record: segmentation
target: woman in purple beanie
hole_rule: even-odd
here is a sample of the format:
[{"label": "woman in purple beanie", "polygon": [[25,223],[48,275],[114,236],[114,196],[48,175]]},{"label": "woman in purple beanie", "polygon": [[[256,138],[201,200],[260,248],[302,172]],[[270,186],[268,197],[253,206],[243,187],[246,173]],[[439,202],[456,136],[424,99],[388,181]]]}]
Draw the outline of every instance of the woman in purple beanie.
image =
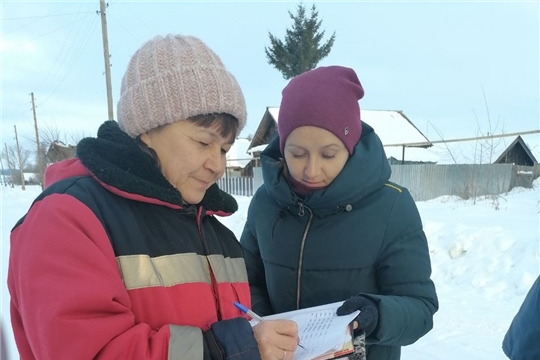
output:
[{"label": "woman in purple beanie", "polygon": [[241,239],[244,249],[254,312],[266,315],[346,300],[336,313],[342,315],[361,310],[354,323],[355,353],[349,358],[373,360],[400,360],[400,347],[414,343],[433,327],[433,315],[439,307],[434,285],[430,278],[431,268],[428,246],[418,211],[408,190],[389,181],[391,170],[380,140],[372,128],[362,121],[358,101],[364,96],[364,90],[355,72],[350,68],[331,66],[308,71],[292,79],[283,91],[278,121],[278,135],[261,154],[264,183],[257,191],[250,204],[247,221]]}]

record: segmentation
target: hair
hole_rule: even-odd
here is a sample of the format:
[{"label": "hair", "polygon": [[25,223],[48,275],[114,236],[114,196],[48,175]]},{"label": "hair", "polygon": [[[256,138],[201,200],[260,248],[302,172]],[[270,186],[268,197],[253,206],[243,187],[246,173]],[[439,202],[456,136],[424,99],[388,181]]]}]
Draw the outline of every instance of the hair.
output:
[{"label": "hair", "polygon": [[161,165],[156,151],[148,146],[141,138],[141,135],[138,135],[135,140],[142,151],[142,152],[150,157],[158,168],[161,169]]},{"label": "hair", "polygon": [[237,118],[232,115],[225,113],[215,113],[211,114],[199,115],[186,119],[186,120],[192,123],[205,128],[213,128],[217,130],[222,137],[234,142],[239,126],[239,122]]},{"label": "hair", "polygon": [[[237,118],[227,113],[216,113],[212,114],[198,115],[185,120],[202,127],[207,128],[213,128],[217,130],[222,137],[234,141],[237,132],[239,127],[239,122]],[[152,158],[156,165],[161,169],[159,158],[155,150],[151,148],[141,139],[141,135],[136,137],[136,142],[144,153]],[[160,131],[170,124],[165,124],[149,131]]]}]

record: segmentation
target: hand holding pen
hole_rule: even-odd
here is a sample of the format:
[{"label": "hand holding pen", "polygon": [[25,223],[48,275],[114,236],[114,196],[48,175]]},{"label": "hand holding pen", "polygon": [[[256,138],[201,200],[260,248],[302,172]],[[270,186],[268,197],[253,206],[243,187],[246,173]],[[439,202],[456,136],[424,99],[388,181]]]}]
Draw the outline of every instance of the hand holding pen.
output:
[{"label": "hand holding pen", "polygon": [[[255,320],[260,323],[261,322],[263,321],[263,318],[245,306],[237,302],[234,302],[234,305],[241,311],[249,316],[254,320]],[[304,346],[299,343],[299,337],[298,340],[297,345],[302,348],[305,349],[306,349]]]}]

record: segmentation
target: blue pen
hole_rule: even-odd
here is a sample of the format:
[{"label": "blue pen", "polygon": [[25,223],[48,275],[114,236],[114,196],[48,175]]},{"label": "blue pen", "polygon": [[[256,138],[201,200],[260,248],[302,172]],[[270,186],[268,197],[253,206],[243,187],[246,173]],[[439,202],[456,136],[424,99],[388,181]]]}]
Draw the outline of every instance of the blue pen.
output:
[{"label": "blue pen", "polygon": [[[258,322],[262,322],[263,321],[262,317],[261,317],[245,306],[235,301],[234,304],[240,311],[246,314]],[[298,346],[304,349],[307,349],[299,343],[298,342]]]},{"label": "blue pen", "polygon": [[261,317],[245,306],[235,301],[234,304],[238,309],[249,316],[253,319],[259,322],[262,322],[263,320]]}]

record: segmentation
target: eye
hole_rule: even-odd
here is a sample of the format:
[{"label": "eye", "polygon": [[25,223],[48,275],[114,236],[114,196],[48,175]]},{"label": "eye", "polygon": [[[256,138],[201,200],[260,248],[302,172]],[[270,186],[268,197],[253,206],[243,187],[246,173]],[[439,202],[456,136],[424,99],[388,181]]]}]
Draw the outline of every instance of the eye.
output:
[{"label": "eye", "polygon": [[306,154],[304,153],[292,153],[290,154],[294,157],[292,158],[301,158],[306,156]]},{"label": "eye", "polygon": [[205,147],[209,146],[209,144],[201,141],[198,141],[198,142],[201,146]]},{"label": "eye", "polygon": [[336,155],[334,154],[322,154],[323,159],[331,159],[335,158]]}]

